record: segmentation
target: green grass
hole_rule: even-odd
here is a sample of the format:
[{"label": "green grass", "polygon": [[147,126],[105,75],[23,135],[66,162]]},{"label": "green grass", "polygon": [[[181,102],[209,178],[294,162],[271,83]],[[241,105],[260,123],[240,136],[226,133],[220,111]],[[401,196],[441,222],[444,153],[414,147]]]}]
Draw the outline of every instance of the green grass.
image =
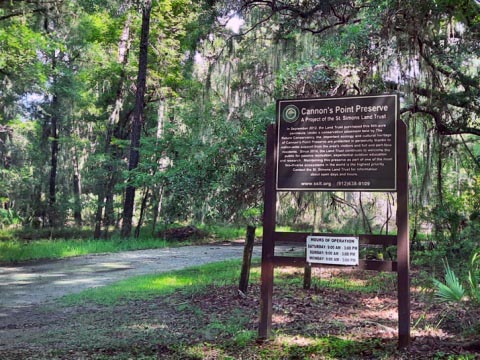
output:
[{"label": "green grass", "polygon": [[[86,290],[78,294],[69,295],[63,298],[64,303],[71,305],[93,302],[104,305],[111,305],[131,300],[144,300],[159,296],[166,296],[180,290],[185,296],[191,296],[202,292],[210,286],[220,286],[237,284],[240,275],[241,265],[241,260],[229,260],[170,272],[133,277],[107,286]],[[312,286],[353,291],[372,293],[380,291],[392,281],[392,274],[380,273],[366,281],[360,281],[346,275],[337,277],[327,280],[314,277],[312,281]],[[283,287],[291,285],[302,286],[303,278],[300,272],[289,274],[277,272],[275,276],[275,286]],[[260,275],[259,259],[253,259],[250,277],[250,283],[258,282]]]},{"label": "green grass", "polygon": [[220,240],[228,240],[241,238],[245,237],[246,233],[246,228],[242,227],[226,225],[197,225],[198,228],[211,234]]},{"label": "green grass", "polygon": [[[207,232],[211,234],[216,238],[222,240],[229,240],[243,238],[246,236],[246,226],[226,225],[197,225],[198,228]],[[263,230],[262,226],[256,226],[255,237],[263,237]]]},{"label": "green grass", "polygon": [[[219,262],[196,267],[192,267],[182,270],[168,272],[164,273],[133,277],[104,287],[90,289],[77,294],[68,295],[63,298],[63,302],[70,305],[81,304],[87,302],[93,302],[104,305],[111,305],[130,300],[136,300],[149,299],[153,297],[169,295],[176,291],[180,290],[186,295],[198,293],[205,290],[209,286],[218,286],[229,285],[237,283],[239,278],[242,263],[238,260]],[[258,281],[260,272],[258,267],[252,268],[250,277],[251,281]]]},{"label": "green grass", "polygon": [[88,227],[64,227],[52,229],[53,228],[42,228],[38,229],[26,226],[27,227],[18,227],[2,229],[0,231],[0,241],[13,240],[19,240],[32,241],[44,239],[89,239],[93,233],[92,229]]},{"label": "green grass", "polygon": [[162,248],[173,245],[164,240],[152,238],[145,238],[143,239],[127,239],[123,240],[119,239],[101,240],[86,239],[64,240],[38,240],[32,241],[10,240],[0,242],[0,263],[11,263],[34,260],[47,259],[57,259],[89,254],[102,253],[110,253],[124,251],[154,248]]},{"label": "green grass", "polygon": [[[246,237],[246,226],[220,225],[200,225],[196,227],[208,233],[207,238],[179,242],[150,237],[141,235],[139,239],[131,238],[125,239],[115,236],[107,240],[89,238],[93,230],[85,228],[79,229],[68,228],[51,231],[47,229],[34,230],[30,229],[24,229],[0,230],[0,264],[5,264],[36,260],[58,259],[83,255],[103,253],[111,253],[125,251],[160,248],[184,245],[200,244],[214,240],[227,241]],[[263,229],[259,226],[256,231],[256,237],[262,237]]]},{"label": "green grass", "polygon": [[[29,228],[21,229],[0,229],[0,264],[8,264],[36,260],[44,260],[59,259],[83,255],[103,253],[111,253],[125,251],[160,248],[182,245],[200,244],[214,240],[225,241],[246,238],[246,226],[224,225],[198,225],[197,227],[209,234],[205,239],[197,239],[179,242],[150,237],[141,235],[139,239],[132,238],[126,239],[115,236],[108,240],[89,238],[93,230],[86,228],[65,228],[52,230],[46,229],[33,230]],[[255,234],[257,238],[263,236],[263,229],[260,225],[256,230]],[[292,231],[287,227],[277,228],[277,231]],[[172,226],[181,226],[177,224]]]},{"label": "green grass", "polygon": [[[182,351],[190,359],[206,359],[213,358],[210,354],[215,354],[214,358],[226,360],[252,358],[266,360],[301,359],[355,359],[368,358],[381,359],[381,350],[375,349],[380,346],[375,340],[362,342],[342,339],[337,337],[328,336],[317,338],[306,336],[302,337],[308,345],[294,343],[298,337],[287,337],[285,343],[278,345],[257,346],[251,339],[246,345],[238,345],[234,347],[243,355],[240,357],[232,356],[232,351],[228,347],[211,344],[197,344],[186,348]],[[247,335],[254,338],[256,333]]]},{"label": "green grass", "polygon": [[331,336],[321,337],[311,337],[305,336],[305,344],[300,345],[290,342],[291,338],[287,336],[282,345],[281,356],[278,357],[273,354],[268,354],[268,351],[264,355],[269,359],[281,359],[285,358],[292,359],[307,359],[314,355],[317,359],[320,355],[326,359],[348,359],[359,355],[365,352],[370,353],[369,349],[374,348],[376,344],[374,340],[364,343]]},{"label": "green grass", "polygon": [[[338,289],[355,292],[355,291],[365,293],[376,293],[384,291],[387,289],[395,288],[396,280],[396,273],[387,273],[379,272],[373,276],[372,276],[367,279],[358,279],[351,274],[339,274],[336,276],[331,278],[325,279],[318,276],[312,276],[311,287]],[[300,289],[303,285],[303,269],[297,269],[296,272],[289,274],[282,273],[281,270],[277,270],[275,276],[275,286],[287,286],[291,285],[298,286]]]}]

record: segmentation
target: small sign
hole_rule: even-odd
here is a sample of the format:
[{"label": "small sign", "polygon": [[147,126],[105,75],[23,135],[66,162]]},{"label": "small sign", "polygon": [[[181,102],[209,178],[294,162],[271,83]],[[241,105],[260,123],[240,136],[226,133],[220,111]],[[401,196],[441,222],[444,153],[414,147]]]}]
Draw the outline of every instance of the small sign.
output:
[{"label": "small sign", "polygon": [[307,190],[312,191],[396,191],[396,132],[398,113],[398,99],[396,94],[349,97],[279,100],[277,104],[277,126],[278,130],[277,149],[277,169],[276,190],[281,191]]},{"label": "small sign", "polygon": [[307,247],[307,262],[312,263],[355,266],[359,264],[359,237],[346,237],[324,236],[308,236],[306,245]]}]

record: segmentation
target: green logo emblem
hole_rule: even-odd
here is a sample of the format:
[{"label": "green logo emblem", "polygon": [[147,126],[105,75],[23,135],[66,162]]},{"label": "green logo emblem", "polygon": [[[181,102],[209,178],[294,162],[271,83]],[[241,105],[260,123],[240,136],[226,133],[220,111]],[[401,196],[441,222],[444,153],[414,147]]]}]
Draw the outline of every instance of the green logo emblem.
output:
[{"label": "green logo emblem", "polygon": [[293,105],[289,105],[285,107],[283,111],[283,120],[287,122],[292,123],[299,119],[300,113],[300,112],[297,106]]}]

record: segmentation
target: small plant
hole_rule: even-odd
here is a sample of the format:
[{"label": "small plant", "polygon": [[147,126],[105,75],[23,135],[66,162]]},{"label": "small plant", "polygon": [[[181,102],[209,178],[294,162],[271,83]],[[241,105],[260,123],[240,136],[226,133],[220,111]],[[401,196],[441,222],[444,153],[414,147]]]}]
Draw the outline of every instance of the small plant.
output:
[{"label": "small plant", "polygon": [[471,300],[477,302],[475,303],[480,304],[480,252],[475,252],[472,256],[469,263],[470,267],[468,275],[468,282],[470,289],[470,296]]},{"label": "small plant", "polygon": [[437,296],[443,301],[458,302],[462,300],[465,294],[465,290],[457,277],[449,265],[448,262],[444,261],[445,277],[445,284],[434,278],[433,281],[437,291]]},{"label": "small plant", "polygon": [[[0,208],[0,228],[8,227],[8,226],[12,225],[16,225],[20,224],[22,220],[20,216],[16,213],[13,211],[9,209]],[[5,198],[0,198],[0,204],[2,201],[9,200]]]},{"label": "small plant", "polygon": [[436,279],[433,279],[437,295],[442,301],[460,302],[467,294],[470,301],[478,305],[480,304],[480,252],[476,251],[472,255],[468,264],[469,265],[468,274],[466,281],[466,286],[463,285],[450,267],[446,261],[444,261],[445,277],[445,284]]}]

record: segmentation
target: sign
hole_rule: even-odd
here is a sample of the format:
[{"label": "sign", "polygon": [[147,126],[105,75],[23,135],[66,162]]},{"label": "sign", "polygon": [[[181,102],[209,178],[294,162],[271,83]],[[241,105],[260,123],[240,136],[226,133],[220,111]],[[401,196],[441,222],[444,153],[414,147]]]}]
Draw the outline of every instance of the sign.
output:
[{"label": "sign", "polygon": [[277,101],[277,161],[276,190],[281,191],[307,190],[322,191],[396,191],[396,157],[398,105],[397,95],[379,95],[354,97],[281,100]]},{"label": "sign", "polygon": [[355,266],[359,264],[359,237],[345,237],[323,236],[308,236],[306,244],[307,248],[307,257],[306,259],[308,263],[313,263],[337,265],[350,265]]}]

